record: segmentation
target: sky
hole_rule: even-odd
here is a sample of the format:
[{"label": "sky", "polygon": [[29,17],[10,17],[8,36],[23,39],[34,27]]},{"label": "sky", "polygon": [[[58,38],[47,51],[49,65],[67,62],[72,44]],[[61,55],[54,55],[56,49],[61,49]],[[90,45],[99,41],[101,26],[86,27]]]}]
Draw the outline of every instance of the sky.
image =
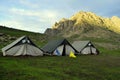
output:
[{"label": "sky", "polygon": [[120,17],[120,8],[119,3],[120,5],[120,0],[0,0],[0,25],[6,26],[12,28],[13,28],[30,31],[35,32],[44,33],[44,32],[47,28],[51,28],[54,24],[54,23],[59,21],[60,19],[64,18],[68,18],[75,14],[76,13],[80,11],[92,12],[100,16],[107,17],[117,16]]}]

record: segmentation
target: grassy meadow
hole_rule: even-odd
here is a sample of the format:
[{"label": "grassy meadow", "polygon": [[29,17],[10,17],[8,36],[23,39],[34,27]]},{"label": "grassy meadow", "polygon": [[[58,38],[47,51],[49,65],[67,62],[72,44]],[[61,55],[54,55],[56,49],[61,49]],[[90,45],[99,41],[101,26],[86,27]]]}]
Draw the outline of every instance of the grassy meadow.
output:
[{"label": "grassy meadow", "polygon": [[67,56],[60,56],[62,57],[56,56],[52,56],[34,57],[27,57],[29,56],[23,57],[0,57],[0,80],[119,80],[120,78],[120,55],[105,55],[102,54],[98,55],[90,55],[84,56],[86,55],[77,56],[77,58],[70,58]]},{"label": "grassy meadow", "polygon": [[77,55],[77,58],[70,58],[67,56],[50,56],[32,57],[28,56],[12,57],[6,57],[0,56],[0,80],[119,80],[120,78],[120,50],[108,50],[103,48],[99,48],[101,52],[101,54],[97,55]]},{"label": "grassy meadow", "polygon": [[[2,54],[1,50],[0,52],[0,80],[119,80],[120,78],[120,48],[118,47],[116,47],[120,45],[120,43],[115,42],[111,39],[106,40],[102,39],[96,39],[90,38],[89,40],[93,41],[98,49],[100,50],[100,54],[98,55],[77,55],[77,58],[70,58],[67,56],[51,56],[33,57],[28,56],[12,57],[3,57]],[[2,28],[0,31],[1,33],[8,34],[11,36],[19,37],[24,35],[28,35],[39,47],[43,46],[49,39],[50,38],[45,36],[45,35],[37,33],[33,33],[24,31],[17,31],[13,29],[11,30],[6,28]],[[9,40],[5,42],[0,42],[0,49],[4,46],[10,43],[15,40]],[[107,43],[104,47],[100,45],[98,45],[103,43]],[[83,39],[86,40],[88,39]]]}]

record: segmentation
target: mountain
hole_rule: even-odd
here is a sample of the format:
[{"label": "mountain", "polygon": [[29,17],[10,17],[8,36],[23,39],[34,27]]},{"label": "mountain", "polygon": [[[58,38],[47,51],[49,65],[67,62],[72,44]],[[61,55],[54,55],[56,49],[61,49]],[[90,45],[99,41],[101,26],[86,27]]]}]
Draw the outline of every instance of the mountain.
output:
[{"label": "mountain", "polygon": [[81,12],[83,11],[79,12],[74,15],[68,19],[64,18],[59,21],[60,22],[55,22],[55,24],[51,27],[53,28],[48,28],[45,32],[45,34],[59,38],[59,37],[63,37],[67,38],[71,41],[80,40],[90,40],[94,42],[97,47],[99,47],[99,49],[104,48],[106,52],[106,49],[111,50],[113,50],[120,49],[120,22],[120,18],[119,18],[115,16],[114,16],[111,18],[106,18],[98,16],[95,14],[91,12]]},{"label": "mountain", "polygon": [[86,37],[84,36],[93,37],[101,37],[101,38],[105,37],[110,38],[111,36],[111,34],[118,35],[116,34],[120,34],[120,18],[119,18],[115,16],[114,16],[111,18],[105,18],[98,16],[95,14],[91,12],[81,12],[83,11],[79,12],[74,15],[68,19],[62,18],[64,19],[62,19],[58,22],[55,23],[52,27],[53,28],[50,28],[45,31],[45,34],[49,34],[50,36],[50,34],[54,36],[55,35],[61,35],[65,37],[70,37],[74,35],[79,35],[80,33],[82,38],[82,36]]}]

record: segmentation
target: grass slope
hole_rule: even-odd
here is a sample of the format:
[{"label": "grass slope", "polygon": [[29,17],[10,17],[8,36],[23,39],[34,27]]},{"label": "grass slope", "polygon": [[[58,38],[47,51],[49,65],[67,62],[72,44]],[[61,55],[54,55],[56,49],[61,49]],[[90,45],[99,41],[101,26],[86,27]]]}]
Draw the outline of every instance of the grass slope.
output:
[{"label": "grass slope", "polygon": [[90,55],[86,56],[77,56],[77,58],[75,59],[67,57],[69,56],[59,57],[55,56],[49,57],[51,56],[37,57],[0,57],[0,80],[119,80],[120,78],[120,54],[119,56],[113,55],[115,56],[107,55],[108,56],[104,55],[93,56]]}]

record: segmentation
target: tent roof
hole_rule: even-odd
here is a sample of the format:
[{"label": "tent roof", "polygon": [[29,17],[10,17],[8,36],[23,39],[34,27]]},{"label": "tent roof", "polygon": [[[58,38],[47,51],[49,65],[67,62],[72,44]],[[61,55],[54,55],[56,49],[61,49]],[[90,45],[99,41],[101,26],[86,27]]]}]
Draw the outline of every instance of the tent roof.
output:
[{"label": "tent roof", "polygon": [[61,45],[64,40],[65,39],[61,39],[59,40],[55,40],[49,41],[46,45],[42,47],[42,50],[46,52],[50,52],[50,53],[54,51],[57,47],[57,46]]},{"label": "tent roof", "polygon": [[74,41],[72,45],[79,53],[85,46],[87,46],[88,43],[92,43],[89,41]]},{"label": "tent roof", "polygon": [[35,46],[36,48],[37,46],[28,38],[30,37],[24,36],[23,36],[19,38],[10,44],[3,48],[2,47],[2,51],[5,51],[9,49],[18,44],[19,44],[20,41],[26,38],[29,39],[30,43],[31,44]]},{"label": "tent roof", "polygon": [[46,52],[51,53],[59,46],[63,44],[67,44],[71,46],[73,48],[71,44],[65,39],[61,39],[59,40],[55,40],[49,41],[46,45],[42,47],[42,50]]},{"label": "tent roof", "polygon": [[2,51],[5,51],[13,46],[14,46],[20,41],[27,36],[23,36],[19,38],[10,44],[3,48],[2,47]]}]

